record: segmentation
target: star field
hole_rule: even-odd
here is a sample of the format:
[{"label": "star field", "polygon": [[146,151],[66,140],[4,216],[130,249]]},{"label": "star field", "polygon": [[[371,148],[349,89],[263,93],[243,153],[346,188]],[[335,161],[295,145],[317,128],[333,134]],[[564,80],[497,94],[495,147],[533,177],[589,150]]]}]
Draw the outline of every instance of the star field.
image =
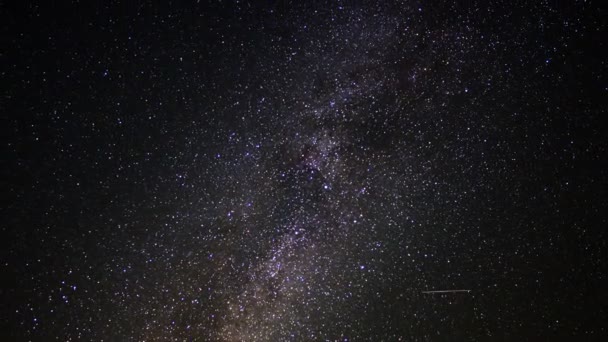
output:
[{"label": "star field", "polygon": [[1,59],[3,130],[2,311],[1,339],[20,341],[315,341],[599,340],[608,334],[607,256],[608,192],[606,121],[608,92],[605,35],[607,13],[596,1],[564,3],[550,1],[483,4],[475,1],[381,3],[362,1],[309,2],[273,1],[216,1],[167,4],[4,4]]}]

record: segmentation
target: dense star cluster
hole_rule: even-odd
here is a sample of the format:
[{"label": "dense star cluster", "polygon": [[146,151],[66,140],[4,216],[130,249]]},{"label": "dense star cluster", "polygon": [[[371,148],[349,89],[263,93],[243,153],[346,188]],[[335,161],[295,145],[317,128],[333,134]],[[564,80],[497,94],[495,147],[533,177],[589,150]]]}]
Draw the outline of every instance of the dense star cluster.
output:
[{"label": "dense star cluster", "polygon": [[607,252],[608,203],[607,124],[608,94],[606,30],[608,14],[594,1],[533,1],[486,4],[475,1],[361,1],[280,1],[220,1],[192,4],[176,2],[156,6],[128,1],[123,4],[3,4],[1,61],[3,129],[2,284],[2,339],[20,341],[424,341],[551,339],[598,339],[608,334]]}]

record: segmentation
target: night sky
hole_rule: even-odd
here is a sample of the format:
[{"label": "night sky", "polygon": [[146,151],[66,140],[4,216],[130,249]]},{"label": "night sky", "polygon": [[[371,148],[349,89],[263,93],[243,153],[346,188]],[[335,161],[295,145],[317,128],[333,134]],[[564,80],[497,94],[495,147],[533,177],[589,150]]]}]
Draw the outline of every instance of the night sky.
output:
[{"label": "night sky", "polygon": [[2,129],[1,312],[1,341],[459,341],[600,340],[608,335],[608,14],[599,1],[400,1],[229,1],[189,3],[176,1],[160,5],[135,1],[88,3],[13,1],[0,4],[0,64]]}]

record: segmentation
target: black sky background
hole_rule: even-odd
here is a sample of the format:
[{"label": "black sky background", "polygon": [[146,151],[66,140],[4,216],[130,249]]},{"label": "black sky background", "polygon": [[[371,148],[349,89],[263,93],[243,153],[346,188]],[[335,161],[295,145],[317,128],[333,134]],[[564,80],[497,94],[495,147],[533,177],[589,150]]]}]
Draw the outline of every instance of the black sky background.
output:
[{"label": "black sky background", "polygon": [[[400,2],[380,4],[362,1],[296,3],[291,1],[170,3],[130,2],[101,4],[50,2],[1,3],[2,157],[2,336],[4,340],[141,340],[254,341],[349,340],[353,341],[440,340],[600,340],[607,335],[607,162],[606,115],[608,92],[606,44],[606,12],[599,2]],[[424,290],[468,289],[469,293],[427,295]]]}]

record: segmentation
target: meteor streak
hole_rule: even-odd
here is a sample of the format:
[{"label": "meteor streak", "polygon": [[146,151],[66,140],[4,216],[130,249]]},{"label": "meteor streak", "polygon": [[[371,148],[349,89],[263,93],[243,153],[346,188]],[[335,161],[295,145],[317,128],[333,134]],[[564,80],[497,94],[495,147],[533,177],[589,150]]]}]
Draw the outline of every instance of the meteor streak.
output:
[{"label": "meteor streak", "polygon": [[427,291],[423,291],[421,292],[427,294],[442,293],[460,293],[464,292],[467,293],[471,292],[471,290],[463,289],[458,289],[456,290],[437,290]]}]

